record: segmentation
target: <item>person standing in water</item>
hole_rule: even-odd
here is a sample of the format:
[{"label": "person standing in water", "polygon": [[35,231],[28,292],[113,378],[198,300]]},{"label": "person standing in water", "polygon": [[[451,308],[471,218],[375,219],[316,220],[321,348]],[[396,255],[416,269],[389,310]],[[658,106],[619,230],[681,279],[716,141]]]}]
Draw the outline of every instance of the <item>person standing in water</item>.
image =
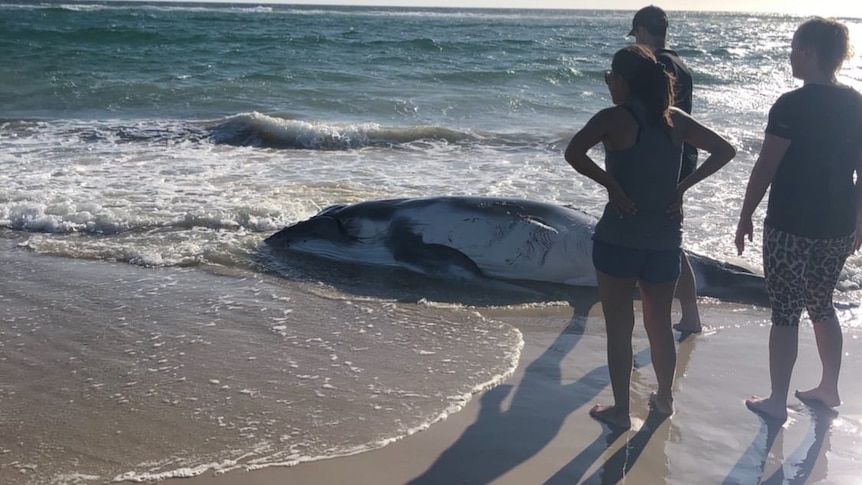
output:
[{"label": "person standing in water", "polygon": [[[608,365],[615,405],[592,407],[590,415],[613,427],[630,428],[630,383],[633,364],[634,292],[636,285],[640,288],[644,325],[649,339],[652,361],[659,387],[649,400],[655,411],[665,414],[673,413],[672,387],[676,364],[676,350],[671,321],[671,308],[681,264],[682,220],[682,197],[689,188],[721,168],[735,156],[735,150],[726,140],[673,105],[673,79],[648,48],[633,44],[617,52],[605,77],[614,106],[597,112],[572,138],[565,152],[565,159],[575,170],[607,188],[609,201],[595,228],[593,239],[593,262],[596,269],[599,293],[606,325]],[[679,175],[683,142],[691,144],[711,154],[706,161],[680,183]],[[606,170],[597,165],[587,154],[598,143],[604,144]]]},{"label": "person standing in water", "polygon": [[[693,84],[691,72],[677,53],[667,47],[668,17],[662,8],[651,5],[639,10],[632,19],[632,27],[627,36],[634,36],[636,44],[649,48],[657,59],[674,78],[674,92],[675,106],[690,115],[692,111],[692,100]],[[681,319],[673,328],[685,333],[700,333],[702,329],[697,300],[696,278],[688,258],[683,250],[681,260],[681,272],[676,291],[676,297],[680,300]],[[686,142],[683,146],[681,168],[679,176],[680,181],[692,174],[696,168],[698,155],[697,148]]]},{"label": "person standing in water", "polygon": [[813,326],[822,368],[819,386],[794,393],[802,402],[833,407],[840,405],[838,381],[842,357],[843,338],[832,300],[834,290],[847,257],[860,248],[862,234],[862,94],[838,82],[836,77],[843,63],[850,55],[849,33],[846,26],[834,20],[816,17],[801,24],[793,35],[790,57],[792,76],[803,81],[802,87],[782,95],[771,108],[760,153],[750,175],[735,237],[738,254],[743,254],[746,239],[753,240],[752,215],[769,187],[770,192],[763,231],[763,266],[771,307],[772,324],[769,339],[770,396],[763,398],[754,396],[746,401],[747,407],[762,416],[783,421],[787,418],[787,401],[791,376],[798,352],[798,326],[802,310],[806,309]]}]

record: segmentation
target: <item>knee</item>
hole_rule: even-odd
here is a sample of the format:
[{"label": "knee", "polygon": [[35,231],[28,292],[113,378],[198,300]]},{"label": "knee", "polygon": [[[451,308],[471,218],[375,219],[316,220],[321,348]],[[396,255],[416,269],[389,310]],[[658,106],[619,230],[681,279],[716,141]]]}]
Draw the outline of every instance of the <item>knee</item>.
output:
[{"label": "knee", "polygon": [[797,311],[787,312],[773,311],[772,314],[771,319],[773,326],[782,327],[798,327],[801,314],[801,310]]},{"label": "knee", "polygon": [[830,306],[827,308],[809,308],[808,311],[809,317],[814,325],[838,326],[839,322],[834,307]]}]

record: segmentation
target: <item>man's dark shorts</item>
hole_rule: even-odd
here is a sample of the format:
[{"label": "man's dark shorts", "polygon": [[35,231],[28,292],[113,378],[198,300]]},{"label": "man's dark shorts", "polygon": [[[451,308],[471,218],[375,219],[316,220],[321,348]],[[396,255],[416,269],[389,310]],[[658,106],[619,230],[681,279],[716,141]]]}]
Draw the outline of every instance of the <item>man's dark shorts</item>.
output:
[{"label": "man's dark shorts", "polygon": [[611,244],[600,241],[593,241],[593,249],[592,256],[594,265],[597,270],[608,275],[619,278],[633,278],[652,283],[665,283],[679,279],[681,268],[681,249],[663,250],[652,250],[628,247]]}]

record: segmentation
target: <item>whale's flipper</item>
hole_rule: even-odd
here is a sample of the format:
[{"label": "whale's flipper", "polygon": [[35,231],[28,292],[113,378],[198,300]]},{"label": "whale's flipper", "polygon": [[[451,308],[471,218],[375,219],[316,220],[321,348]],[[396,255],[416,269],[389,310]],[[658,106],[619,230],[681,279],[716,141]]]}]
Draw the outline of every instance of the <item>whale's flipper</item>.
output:
[{"label": "whale's flipper", "polygon": [[466,278],[484,278],[485,276],[477,264],[469,257],[460,251],[452,247],[436,243],[425,243],[421,235],[414,231],[409,220],[405,219],[393,221],[387,243],[395,260],[429,275],[445,275]]}]

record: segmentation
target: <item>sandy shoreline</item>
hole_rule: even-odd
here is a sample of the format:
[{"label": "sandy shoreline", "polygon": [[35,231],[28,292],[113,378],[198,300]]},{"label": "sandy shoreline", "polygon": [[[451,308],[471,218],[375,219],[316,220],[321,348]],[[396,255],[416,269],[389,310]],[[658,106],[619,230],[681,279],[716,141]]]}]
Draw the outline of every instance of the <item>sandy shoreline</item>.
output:
[{"label": "sandy shoreline", "polygon": [[[507,383],[475,397],[464,410],[426,430],[371,452],[291,466],[167,481],[172,484],[354,484],[358,485],[419,484],[535,484],[616,483],[624,478],[626,484],[699,483],[749,484],[758,482],[856,484],[862,464],[862,391],[853,385],[856,373],[862,368],[862,350],[858,331],[846,331],[842,406],[837,419],[791,400],[789,421],[782,427],[768,426],[744,407],[743,398],[769,389],[766,363],[767,309],[705,301],[703,313],[713,330],[680,342],[675,416],[663,421],[649,415],[645,401],[654,383],[642,329],[636,335],[636,363],[642,366],[634,375],[633,409],[638,428],[617,436],[590,418],[586,412],[594,402],[609,402],[610,394],[602,353],[579,341],[602,338],[601,317],[595,310],[587,317],[575,317],[568,323],[559,321],[560,315],[538,315],[519,322],[526,342],[517,372]],[[792,386],[803,387],[815,383],[820,371],[810,326],[802,329],[799,358]]]},{"label": "sandy shoreline", "polygon": [[[603,318],[592,291],[573,296],[571,304],[476,308],[488,321],[517,328],[525,341],[515,373],[500,385],[475,395],[465,408],[428,428],[375,450],[337,458],[217,474],[212,470],[179,472],[196,477],[164,480],[171,485],[278,484],[489,484],[506,485],[595,483],[660,484],[715,484],[786,483],[857,484],[862,464],[862,393],[854,382],[862,367],[862,331],[857,321],[845,331],[845,355],[841,381],[844,403],[837,417],[816,413],[791,398],[790,418],[784,427],[769,427],[742,405],[745,397],[768,390],[767,348],[768,308],[702,299],[701,308],[708,332],[679,341],[675,415],[665,421],[649,416],[646,399],[655,385],[646,337],[639,322],[634,337],[636,368],[633,379],[634,430],[615,435],[587,415],[592,404],[610,402]],[[46,465],[84,460],[109,467],[144,462],[161,471],[177,468],[170,460],[207,450],[222,462],[238,441],[223,441],[224,424],[248,422],[253,434],[276,437],[284,433],[284,406],[246,394],[242,386],[261,386],[264,394],[294,401],[303,389],[280,372],[282,347],[268,345],[272,333],[244,334],[234,320],[248,314],[247,326],[260,320],[261,295],[273,292],[268,283],[185,272],[143,270],[126,265],[4,254],[5,279],[0,286],[5,327],[0,333],[0,483],[46,483],[27,479]],[[810,323],[800,329],[800,353],[791,387],[806,388],[817,382],[820,370]],[[334,418],[363,409],[363,402],[349,404],[328,396],[314,402]],[[230,313],[202,312],[191,303],[229,295]],[[67,475],[55,483],[107,483],[114,475]],[[320,315],[325,299],[300,292],[310,305],[308,319]],[[391,371],[415,380],[421,374],[398,367]],[[841,310],[845,320],[858,319],[858,308]],[[400,325],[426,314],[406,313]],[[345,443],[348,438],[338,433],[329,444]],[[379,421],[378,428],[392,429],[391,421]],[[464,311],[450,313],[467,323]],[[347,317],[339,303],[335,317]],[[406,344],[392,341],[390,352]],[[297,417],[313,429],[306,415]],[[83,462],[72,469],[91,469]]]}]

